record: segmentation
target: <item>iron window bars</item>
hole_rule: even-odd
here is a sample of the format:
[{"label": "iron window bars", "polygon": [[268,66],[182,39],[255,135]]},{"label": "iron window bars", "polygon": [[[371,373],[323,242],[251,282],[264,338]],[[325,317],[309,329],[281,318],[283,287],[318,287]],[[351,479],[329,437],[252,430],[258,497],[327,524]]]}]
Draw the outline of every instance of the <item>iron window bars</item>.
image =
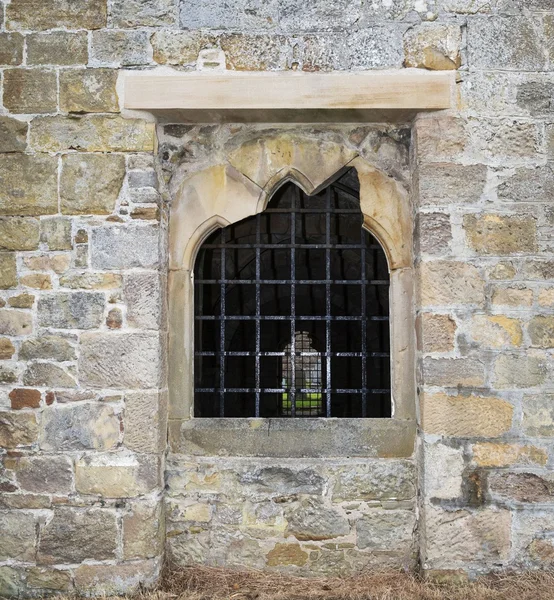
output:
[{"label": "iron window bars", "polygon": [[351,170],[319,194],[310,197],[290,182],[278,190],[264,212],[214,232],[201,247],[195,267],[195,417],[390,417],[389,277],[385,254],[378,242],[362,226],[363,219],[359,204],[359,186],[355,172]]}]

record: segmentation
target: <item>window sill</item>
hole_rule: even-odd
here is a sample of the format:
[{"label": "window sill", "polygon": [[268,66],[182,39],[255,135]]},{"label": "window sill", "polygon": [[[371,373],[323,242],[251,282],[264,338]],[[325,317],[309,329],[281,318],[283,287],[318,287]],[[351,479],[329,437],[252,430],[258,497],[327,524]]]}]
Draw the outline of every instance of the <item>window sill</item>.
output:
[{"label": "window sill", "polygon": [[416,429],[415,420],[388,419],[328,418],[271,419],[257,418],[198,418],[189,420],[170,420],[170,439],[172,451],[176,453],[197,456],[251,456],[284,458],[307,457],[316,458],[339,457],[356,457],[379,458],[408,457],[413,454]]}]

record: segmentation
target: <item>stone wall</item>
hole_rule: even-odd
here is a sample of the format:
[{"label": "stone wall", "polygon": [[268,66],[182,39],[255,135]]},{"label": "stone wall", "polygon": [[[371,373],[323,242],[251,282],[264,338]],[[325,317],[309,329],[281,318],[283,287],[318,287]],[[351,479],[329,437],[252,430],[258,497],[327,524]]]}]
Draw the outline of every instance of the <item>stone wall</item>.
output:
[{"label": "stone wall", "polygon": [[[203,128],[186,145],[177,139],[189,131],[175,124],[176,142],[162,147],[156,159],[154,123],[120,116],[119,70],[164,66],[194,70],[200,51],[215,47],[225,52],[227,68],[251,70],[312,70],[398,68],[458,69],[459,104],[456,112],[419,116],[413,125],[410,163],[418,271],[417,316],[421,429],[419,538],[412,538],[413,479],[400,479],[410,461],[394,462],[395,485],[388,486],[389,461],[331,460],[289,463],[264,459],[193,460],[176,453],[168,458],[167,530],[180,533],[167,543],[177,560],[333,573],[355,570],[372,562],[354,550],[354,532],[346,527],[354,517],[359,524],[356,544],[367,554],[411,567],[419,552],[423,568],[474,573],[508,565],[520,568],[551,566],[554,560],[554,386],[552,349],[554,345],[554,213],[552,209],[554,142],[554,9],[551,0],[317,0],[253,0],[247,3],[218,0],[1,0],[0,5],[0,443],[0,595],[37,594],[42,591],[123,591],[156,578],[164,545],[163,480],[166,436],[165,331],[167,164],[204,160]],[[383,164],[389,159],[390,137],[366,138]],[[181,545],[185,528],[193,543]],[[238,545],[236,522],[245,533]],[[401,542],[388,536],[398,530]]]}]

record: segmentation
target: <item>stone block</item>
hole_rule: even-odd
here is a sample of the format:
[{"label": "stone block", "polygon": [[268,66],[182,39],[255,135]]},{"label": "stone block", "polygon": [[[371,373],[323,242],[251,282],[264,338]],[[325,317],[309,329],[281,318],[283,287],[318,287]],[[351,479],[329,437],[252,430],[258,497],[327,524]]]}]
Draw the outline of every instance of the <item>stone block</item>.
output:
[{"label": "stone block", "polygon": [[[415,121],[414,128],[417,157],[418,162],[433,163],[446,163],[459,156],[464,152],[467,142],[467,136],[463,119],[449,115],[439,114],[433,115],[427,115]],[[452,166],[442,167],[451,170]],[[463,177],[458,172],[458,177]],[[446,173],[442,172],[443,178]]]},{"label": "stone block", "polygon": [[541,355],[525,354],[503,354],[497,357],[494,366],[494,385],[499,389],[512,389],[534,387],[542,384],[546,381],[547,373],[547,367],[545,359]]},{"label": "stone block", "polygon": [[83,113],[88,112],[104,112],[111,113],[119,111],[119,102],[116,90],[117,76],[117,71],[109,69],[69,69],[60,72],[60,109],[65,112]]},{"label": "stone block", "polygon": [[123,531],[123,556],[125,560],[145,558],[152,558],[162,553],[163,541],[165,530],[161,503],[157,498],[153,500],[139,500],[130,503],[128,512],[123,517],[122,523]]},{"label": "stone block", "polygon": [[120,431],[120,421],[111,405],[82,402],[82,403],[48,407],[44,411],[41,423],[40,440],[41,449],[47,451],[67,451],[93,449],[101,451],[111,450],[118,442]]},{"label": "stone block", "polygon": [[236,70],[256,71],[275,70],[284,70],[290,67],[291,47],[291,40],[282,35],[266,34],[250,34],[228,33],[219,37],[219,43],[225,54],[228,68]]},{"label": "stone block", "polygon": [[5,364],[0,366],[0,384],[14,384],[18,381],[19,377],[19,370],[16,365],[11,365]]},{"label": "stone block", "polygon": [[77,385],[75,379],[63,368],[54,364],[37,362],[29,365],[23,373],[23,383],[27,386],[50,387],[73,388]]},{"label": "stone block", "polygon": [[462,497],[463,474],[466,467],[465,465],[463,447],[454,447],[438,442],[431,444],[425,444],[423,452],[424,464],[423,468],[424,474],[424,494],[427,499],[431,499],[436,498],[446,500],[458,499]]},{"label": "stone block", "polygon": [[19,295],[10,297],[8,301],[9,306],[13,308],[32,308],[34,304],[35,296],[31,294],[24,293]]},{"label": "stone block", "polygon": [[52,569],[37,567],[32,567],[26,571],[26,582],[28,587],[32,589],[53,591],[58,592],[70,592],[72,589],[72,575],[70,571],[57,569]]},{"label": "stone block", "polygon": [[554,498],[554,480],[551,473],[533,472],[520,472],[492,471],[488,477],[488,482],[489,490],[493,498],[501,499],[521,503],[551,503]]},{"label": "stone block", "polygon": [[419,279],[420,301],[422,306],[449,306],[459,304],[474,304],[481,307],[485,302],[484,289],[484,281],[477,267],[464,262],[446,261],[422,262],[419,267]]},{"label": "stone block", "polygon": [[456,329],[456,323],[450,315],[426,313],[421,313],[417,320],[418,342],[418,346],[424,353],[439,352],[451,352],[454,348]]},{"label": "stone block", "polygon": [[521,271],[523,278],[531,280],[549,280],[554,279],[554,261],[548,260],[535,259],[526,261],[523,263]]},{"label": "stone block", "polygon": [[450,388],[465,387],[480,387],[485,385],[485,365],[479,360],[471,358],[434,358],[426,357],[423,363],[423,381],[426,386],[441,386]]},{"label": "stone block", "polygon": [[14,464],[11,467],[16,474],[16,479],[21,490],[28,492],[39,494],[70,494],[73,490],[73,467],[71,459],[66,456],[30,456],[13,459]]},{"label": "stone block", "polygon": [[57,80],[55,71],[32,69],[18,69],[5,70],[4,75],[4,87],[3,102],[5,107],[12,113],[51,113],[57,111]]},{"label": "stone block", "polygon": [[40,406],[41,394],[39,390],[22,388],[15,388],[9,394],[11,410],[16,410],[28,408],[39,408]]},{"label": "stone block", "polygon": [[52,360],[61,362],[68,361],[76,360],[76,351],[66,338],[58,335],[44,334],[39,337],[26,340],[22,342],[18,355],[20,360]]},{"label": "stone block", "polygon": [[[315,470],[302,468],[290,468],[286,466],[267,466],[248,469],[240,474],[240,485],[252,489],[255,494],[283,495],[296,494],[322,496],[325,480]],[[207,472],[206,479],[208,483],[211,479],[216,480],[213,475]],[[195,477],[195,484],[201,483],[198,477]]]},{"label": "stone block", "polygon": [[7,338],[0,338],[0,360],[9,360],[14,355],[16,350],[11,341]]},{"label": "stone block", "polygon": [[45,243],[50,251],[72,250],[72,245],[71,220],[66,218],[57,217],[46,219],[42,219],[40,224],[41,230],[41,242]]},{"label": "stone block", "polygon": [[277,0],[254,0],[250,5],[246,6],[239,0],[233,0],[229,3],[222,0],[201,0],[194,3],[179,1],[180,13],[180,24],[182,29],[192,30],[197,29],[231,29],[240,30],[267,29],[274,28],[278,22]]},{"label": "stone block", "polygon": [[23,276],[20,279],[20,285],[40,290],[52,289],[52,285],[51,276],[48,274],[41,274],[37,273]]},{"label": "stone block", "polygon": [[420,213],[417,218],[416,239],[421,252],[434,255],[443,255],[448,253],[452,239],[452,232],[450,220],[450,215],[442,213]]},{"label": "stone block", "polygon": [[372,511],[358,519],[356,523],[357,544],[360,549],[367,549],[373,551],[409,551],[413,543],[413,533],[415,526],[415,512],[404,510],[389,510],[373,509]]},{"label": "stone block", "polygon": [[0,289],[9,289],[17,286],[17,275],[16,258],[15,254],[6,252],[0,252]]},{"label": "stone block", "polygon": [[537,123],[527,120],[513,118],[495,119],[474,118],[469,120],[469,130],[474,151],[482,156],[484,160],[503,167],[508,163],[519,163],[523,160],[535,158],[541,151],[542,141],[542,132]]},{"label": "stone block", "polygon": [[94,29],[105,27],[107,22],[107,13],[106,0],[96,0],[92,3],[88,0],[13,0],[6,9],[6,25],[8,29],[16,30],[41,30],[57,28],[80,29]]},{"label": "stone block", "polygon": [[319,500],[308,499],[300,502],[292,504],[285,509],[285,516],[288,522],[287,530],[287,534],[295,537],[300,541],[317,541],[339,537],[350,534],[350,526],[348,520],[342,515],[336,511],[328,508]]},{"label": "stone block", "polygon": [[[196,63],[200,50],[210,45],[212,41],[210,36],[196,31],[187,31],[161,30],[154,33],[151,38],[151,42],[153,49],[153,58],[156,63],[177,65],[192,64]],[[223,48],[226,53],[228,52]]]},{"label": "stone block", "polygon": [[5,66],[16,66],[21,65],[23,58],[24,37],[19,33],[0,32],[0,65]]},{"label": "stone block", "polygon": [[25,311],[9,309],[0,309],[0,335],[16,336],[25,335],[29,335],[33,331],[32,316],[29,312]]},{"label": "stone block", "polygon": [[498,186],[498,195],[499,199],[517,202],[548,202],[554,192],[554,168],[549,164],[541,167],[531,168],[522,168],[516,169],[514,174],[508,179],[504,179],[502,183]]},{"label": "stone block", "polygon": [[115,511],[96,508],[78,508],[60,507],[55,510],[53,518],[43,527],[38,549],[38,564],[80,563],[85,560],[112,560],[116,558],[116,550],[118,534]]},{"label": "stone block", "polygon": [[528,333],[532,346],[549,349],[554,347],[554,316],[548,315],[538,315],[531,319],[528,325]]},{"label": "stone block", "polygon": [[107,154],[71,154],[63,156],[60,187],[61,209],[63,214],[109,214],[113,212],[125,175],[125,159],[123,155]]},{"label": "stone block", "polygon": [[16,250],[25,251],[38,249],[39,241],[39,220],[32,218],[28,218],[11,216],[9,217],[0,217],[0,250]]},{"label": "stone block", "polygon": [[[299,4],[293,0],[284,0],[278,4],[278,21],[281,29],[292,32],[304,32],[309,31],[320,32],[328,30],[350,30],[360,17],[361,1],[357,0],[350,2],[346,0],[339,0],[332,2],[303,3]],[[268,8],[274,3],[265,3]]]},{"label": "stone block", "polygon": [[35,33],[28,35],[26,40],[27,48],[27,64],[32,65],[83,65],[88,63],[88,37],[86,31],[71,32],[65,31],[54,31],[47,33]]},{"label": "stone block", "polygon": [[42,295],[38,302],[38,319],[41,326],[61,329],[97,329],[103,321],[104,315],[105,298],[104,294],[97,292],[79,292],[59,292]]},{"label": "stone block", "polygon": [[129,326],[142,329],[159,329],[162,317],[162,302],[160,290],[160,278],[157,272],[150,273],[130,273],[124,277],[123,297],[127,308],[127,321]]},{"label": "stone block", "polygon": [[[417,180],[419,187],[419,203],[422,206],[447,204],[477,203],[483,194],[487,177],[487,167],[483,165],[461,165],[446,163],[420,164],[417,173]],[[422,152],[422,159],[426,160],[425,152]]]},{"label": "stone block", "polygon": [[16,215],[29,216],[52,214],[58,211],[58,161],[56,157],[44,155],[4,154],[0,156],[0,214],[18,216]]},{"label": "stone block", "polygon": [[28,412],[0,412],[0,446],[4,448],[15,448],[19,446],[27,446],[36,443],[39,431],[36,414]]},{"label": "stone block", "polygon": [[29,269],[35,271],[47,271],[51,270],[58,274],[64,273],[69,267],[71,257],[67,254],[49,254],[51,255],[27,256],[23,257],[23,264]]},{"label": "stone block", "polygon": [[58,152],[69,149],[92,152],[133,152],[152,151],[154,146],[154,124],[138,119],[126,119],[116,116],[100,116],[92,115],[67,117],[57,116],[38,118],[33,121],[31,126],[30,143],[34,150],[48,152]]},{"label": "stone block", "polygon": [[78,567],[75,572],[75,586],[79,594],[84,595],[104,596],[123,595],[131,595],[140,589],[149,588],[153,586],[157,580],[160,569],[159,562],[154,560],[145,560],[126,563],[120,563],[116,565],[106,565],[84,564]]},{"label": "stone block", "polygon": [[21,152],[25,151],[27,147],[27,137],[28,125],[26,122],[5,116],[0,116],[0,153]]},{"label": "stone block", "polygon": [[468,23],[467,39],[468,51],[468,61],[470,68],[491,70],[498,69],[506,71],[542,71],[547,67],[543,41],[532,18],[525,16],[506,16],[496,15],[489,17],[478,17],[471,19]]},{"label": "stone block", "polygon": [[92,266],[102,270],[141,268],[147,269],[158,267],[158,230],[157,226],[127,225],[125,227],[115,226],[92,228]]},{"label": "stone block", "polygon": [[539,306],[552,308],[554,305],[554,287],[548,288],[540,290],[538,296],[538,302]]},{"label": "stone block", "polygon": [[486,348],[500,348],[508,346],[513,346],[518,347],[522,344],[523,338],[523,334],[520,320],[500,315],[475,315],[471,321],[471,338]]},{"label": "stone block", "polygon": [[160,212],[158,207],[138,207],[133,209],[130,215],[132,219],[143,220],[159,220]]},{"label": "stone block", "polygon": [[537,251],[537,235],[535,218],[528,216],[512,216],[496,214],[484,214],[480,215],[464,215],[463,222],[467,242],[469,247],[479,254],[490,255],[509,255],[517,253],[529,253]]},{"label": "stone block", "polygon": [[460,48],[462,40],[461,29],[458,25],[450,24],[423,23],[408,30],[404,36],[405,66],[433,70],[457,70],[461,64]]},{"label": "stone block", "polygon": [[491,508],[484,509],[474,512],[463,510],[447,511],[437,507],[425,506],[424,529],[425,560],[426,564],[435,568],[448,569],[461,565],[476,564],[482,566],[496,564],[509,558],[511,545],[511,525],[512,521],[510,511]]},{"label": "stone block", "polygon": [[106,324],[108,328],[113,329],[120,329],[123,324],[123,314],[120,308],[113,308],[109,310],[106,319]]},{"label": "stone block", "polygon": [[81,352],[79,362],[80,381],[82,385],[98,388],[132,389],[157,388],[161,374],[160,351],[160,345],[158,336],[153,334],[139,333],[86,333],[81,336]]},{"label": "stone block", "polygon": [[497,437],[509,431],[512,427],[513,407],[509,402],[497,397],[483,397],[472,394],[467,396],[449,396],[443,393],[428,394],[424,393],[422,400],[422,427],[425,433],[464,438],[471,437]]},{"label": "stone block", "polygon": [[[124,445],[131,450],[144,453],[157,453],[162,451],[165,445],[165,408],[160,400],[159,392],[151,392],[141,391],[128,393],[125,396],[124,431]],[[145,423],[150,424],[145,428]]]},{"label": "stone block", "polygon": [[530,307],[533,302],[533,290],[528,288],[522,284],[515,284],[508,286],[496,286],[492,288],[491,301],[493,306],[505,306],[517,308],[520,307]]},{"label": "stone block", "polygon": [[304,551],[299,544],[291,543],[276,543],[274,547],[267,555],[267,567],[292,566],[302,567],[307,563],[309,556],[308,552]]},{"label": "stone block", "polygon": [[481,442],[473,445],[473,460],[478,466],[485,467],[507,467],[519,465],[532,465],[545,466],[548,458],[546,451],[535,446],[528,445],[501,443],[485,442]]},{"label": "stone block", "polygon": [[545,393],[538,395],[525,395],[523,399],[523,429],[526,435],[533,437],[554,437],[554,394]]},{"label": "stone block", "polygon": [[554,95],[551,83],[546,81],[528,81],[518,86],[516,100],[518,106],[528,111],[531,116],[551,115],[554,110]]},{"label": "stone block", "polygon": [[150,61],[151,50],[149,40],[149,32],[141,30],[113,30],[105,29],[100,31],[96,31],[92,33],[91,52],[91,63],[100,66],[119,66],[123,67],[148,64]]},{"label": "stone block", "polygon": [[0,537],[0,560],[4,561],[9,560],[24,562],[33,562],[35,558],[36,530],[36,524],[34,514],[21,511],[0,512],[0,530],[2,534]]},{"label": "stone block", "polygon": [[415,482],[416,478],[414,465],[411,461],[403,460],[392,460],[367,461],[364,465],[354,464],[331,472],[336,480],[332,490],[333,502],[359,501],[412,500],[415,496]]},{"label": "stone block", "polygon": [[122,283],[122,276],[119,274],[105,273],[81,272],[83,273],[71,273],[60,277],[60,286],[73,289],[96,290],[108,290],[121,287]]},{"label": "stone block", "polygon": [[[111,6],[109,18],[111,26],[118,28],[129,28],[142,26],[157,27],[174,24],[177,17],[173,0],[122,0]],[[174,29],[174,33],[178,33]]]},{"label": "stone block", "polygon": [[0,596],[7,598],[16,597],[20,595],[22,584],[22,580],[20,571],[14,568],[6,566],[2,566],[0,569]]}]

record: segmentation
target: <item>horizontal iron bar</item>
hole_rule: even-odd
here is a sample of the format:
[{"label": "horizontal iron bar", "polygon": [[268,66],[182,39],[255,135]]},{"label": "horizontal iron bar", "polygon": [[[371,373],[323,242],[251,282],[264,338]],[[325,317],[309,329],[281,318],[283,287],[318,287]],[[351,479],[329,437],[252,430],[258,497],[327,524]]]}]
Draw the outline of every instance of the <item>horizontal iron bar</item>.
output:
[{"label": "horizontal iron bar", "polygon": [[389,316],[368,316],[364,317],[358,316],[345,316],[341,315],[335,316],[300,316],[272,315],[270,316],[262,315],[258,317],[254,315],[226,315],[222,316],[216,315],[199,315],[194,318],[197,320],[204,321],[217,321],[221,320],[238,321],[254,321],[258,320],[275,321],[348,321],[360,321],[364,319],[372,321],[389,321]]},{"label": "horizontal iron bar", "polygon": [[[288,357],[292,356],[291,352],[253,351],[196,351],[194,356],[234,356],[238,357],[243,356],[247,357],[251,356],[270,357]],[[366,352],[365,354],[361,352],[330,352],[329,356],[334,357],[341,357],[362,358],[366,357],[385,358],[391,357],[389,353],[381,352]],[[293,356],[318,356],[325,357],[329,355],[325,352],[312,352],[296,351]]]},{"label": "horizontal iron bar", "polygon": [[302,214],[357,214],[362,217],[361,209],[357,208],[347,209],[349,208],[333,208],[329,209],[325,208],[317,209],[319,208],[270,208],[263,211],[262,215],[270,213],[277,214],[297,213]]},{"label": "horizontal iron bar", "polygon": [[254,243],[237,243],[233,244],[203,244],[202,249],[222,249],[220,248],[230,249],[289,249],[293,248],[298,249],[330,249],[343,250],[347,249],[366,250],[381,250],[381,247],[376,245],[364,246],[360,244],[314,244],[300,243],[296,244],[262,243],[258,244]]},{"label": "horizontal iron bar", "polygon": [[[297,393],[319,393],[323,394],[329,391],[334,394],[350,394],[352,393],[359,394],[365,393],[370,394],[385,394],[390,393],[391,389],[372,389],[368,388],[364,389],[333,389],[329,390],[328,388],[312,389],[297,389],[293,390]],[[291,391],[291,388],[223,388],[222,392],[229,393],[287,393]],[[195,393],[219,393],[222,388],[195,388]]]},{"label": "horizontal iron bar", "polygon": [[252,285],[258,284],[265,285],[289,285],[293,284],[300,285],[324,285],[328,284],[341,285],[358,285],[367,284],[377,286],[390,286],[390,280],[323,280],[319,279],[311,280],[303,280],[299,279],[293,280],[277,280],[261,279],[258,281],[254,279],[200,279],[195,281],[196,284],[213,285],[228,284],[243,285],[247,284]]}]

